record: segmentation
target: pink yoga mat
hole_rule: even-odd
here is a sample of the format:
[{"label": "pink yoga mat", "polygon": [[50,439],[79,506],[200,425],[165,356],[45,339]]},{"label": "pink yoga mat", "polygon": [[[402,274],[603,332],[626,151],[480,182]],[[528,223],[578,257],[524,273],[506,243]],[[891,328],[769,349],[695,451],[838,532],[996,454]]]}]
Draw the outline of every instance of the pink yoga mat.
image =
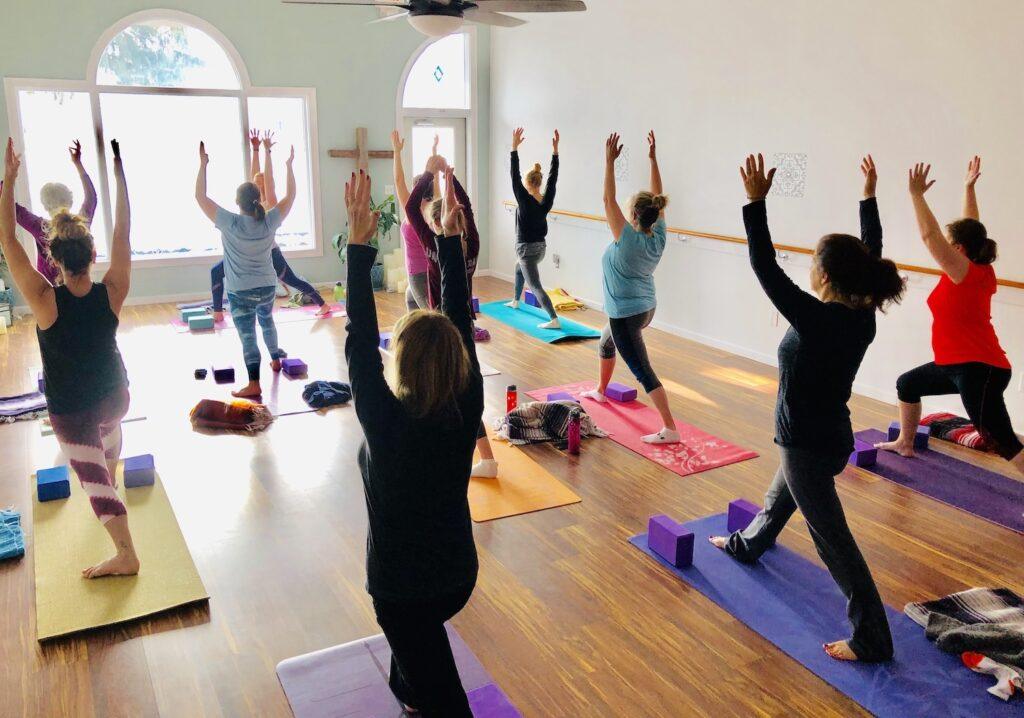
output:
[{"label": "pink yoga mat", "polygon": [[[273,317],[276,324],[283,324],[316,320],[316,312],[320,309],[315,304],[301,307],[275,306]],[[225,309],[224,321],[216,324],[212,330],[201,331],[195,333],[211,333],[226,329],[234,329],[234,325],[229,312]],[[342,303],[329,303],[333,313],[321,319],[330,319],[347,316]],[[180,316],[171,320],[171,324],[178,333],[189,333],[188,325],[180,320]]]},{"label": "pink yoga mat", "polygon": [[[676,421],[676,428],[681,436],[681,442],[676,444],[653,445],[644,443],[639,437],[659,431],[662,427],[660,416],[656,410],[638,401],[621,403],[610,400],[604,403],[584,398],[580,402],[601,429],[609,433],[609,438],[634,452],[659,464],[681,476],[685,476],[758,457],[757,453],[734,445],[688,424]],[[535,400],[544,401],[549,393],[567,392],[579,401],[581,393],[595,388],[595,382],[588,381],[537,389],[526,393]]]}]

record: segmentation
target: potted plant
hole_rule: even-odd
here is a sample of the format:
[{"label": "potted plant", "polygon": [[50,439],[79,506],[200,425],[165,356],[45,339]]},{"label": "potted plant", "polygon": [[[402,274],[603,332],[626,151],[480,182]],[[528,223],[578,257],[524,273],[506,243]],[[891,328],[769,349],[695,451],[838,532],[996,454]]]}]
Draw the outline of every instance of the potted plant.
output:
[{"label": "potted plant", "polygon": [[[374,203],[371,198],[371,210],[379,213],[377,232],[370,240],[370,245],[377,249],[380,249],[380,238],[389,239],[393,230],[399,223],[395,195],[390,195],[379,203]],[[346,251],[349,235],[349,231],[347,221],[345,229],[333,238],[332,243],[338,255],[340,261],[344,264],[346,260]],[[376,291],[384,288],[384,269],[379,257],[371,269],[371,276],[372,286]]]}]

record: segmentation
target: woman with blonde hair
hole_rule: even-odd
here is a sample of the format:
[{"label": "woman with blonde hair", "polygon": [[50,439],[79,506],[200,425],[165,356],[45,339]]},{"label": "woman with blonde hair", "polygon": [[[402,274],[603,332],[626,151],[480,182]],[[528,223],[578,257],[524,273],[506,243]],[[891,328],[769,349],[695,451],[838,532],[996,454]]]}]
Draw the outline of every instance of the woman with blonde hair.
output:
[{"label": "woman with blonde hair", "polygon": [[97,255],[88,219],[64,209],[56,212],[49,224],[48,245],[54,262],[65,283],[57,287],[33,266],[15,234],[14,190],[21,159],[14,152],[12,140],[8,138],[5,162],[5,179],[0,200],[0,248],[6,258],[14,281],[33,313],[43,365],[47,406],[56,438],[77,475],[95,513],[115,545],[115,556],[82,571],[84,578],[138,574],[140,564],[129,528],[126,508],[117,491],[116,471],[121,449],[121,422],[129,406],[128,378],[116,339],[120,312],[129,291],[131,275],[130,208],[118,141],[111,142],[116,193],[115,220],[109,267],[101,283],[93,283],[90,272]]},{"label": "woman with blonde hair", "polygon": [[664,193],[656,153],[656,139],[652,130],[648,135],[651,170],[650,190],[637,193],[629,202],[630,220],[626,219],[616,199],[615,163],[621,153],[620,136],[613,133],[606,142],[606,164],[604,201],[607,219],[614,239],[603,254],[605,311],[609,321],[602,334],[599,346],[600,366],[600,381],[597,390],[586,392],[582,395],[598,402],[606,401],[604,393],[614,371],[617,351],[653,401],[664,424],[660,431],[641,437],[644,442],[654,444],[678,443],[680,439],[668,402],[667,394],[650,363],[642,333],[653,319],[657,302],[653,274],[661,259],[667,240],[664,212],[668,200]]},{"label": "woman with blonde hair", "polygon": [[380,625],[392,649],[390,684],[395,696],[407,707],[427,717],[465,718],[472,715],[456,667],[444,624],[465,607],[475,587],[478,566],[467,497],[474,447],[483,411],[483,384],[475,349],[468,285],[460,231],[461,206],[456,197],[451,169],[446,169],[447,187],[439,232],[435,239],[441,276],[440,311],[415,310],[399,320],[394,333],[395,373],[389,386],[378,347],[379,330],[370,275],[377,251],[368,245],[377,230],[377,216],[370,208],[370,178],[361,171],[346,186],[345,198],[351,235],[346,251],[348,279],[346,355],[356,414],[366,436],[358,454],[368,512],[367,586]]}]

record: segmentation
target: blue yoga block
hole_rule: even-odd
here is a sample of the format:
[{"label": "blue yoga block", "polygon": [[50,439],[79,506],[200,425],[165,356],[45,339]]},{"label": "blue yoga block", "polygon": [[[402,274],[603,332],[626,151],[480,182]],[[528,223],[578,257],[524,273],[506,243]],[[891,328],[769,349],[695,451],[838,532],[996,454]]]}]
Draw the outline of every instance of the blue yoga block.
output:
[{"label": "blue yoga block", "polygon": [[289,376],[296,377],[307,375],[308,365],[298,358],[284,358],[281,362],[282,368],[285,374]]},{"label": "blue yoga block", "polygon": [[731,502],[728,507],[727,529],[731,533],[745,529],[760,511],[761,507],[751,502],[744,499],[738,499]]},{"label": "blue yoga block", "polygon": [[678,568],[684,568],[692,565],[694,545],[694,534],[664,514],[650,517],[648,527],[648,546],[657,554]]},{"label": "blue yoga block", "polygon": [[126,488],[130,488],[153,485],[155,481],[155,466],[154,457],[150,454],[137,456],[124,459],[124,483]]},{"label": "blue yoga block", "polygon": [[524,293],[524,300],[526,304],[539,308],[541,306],[536,296],[533,292],[528,289],[526,289]]},{"label": "blue yoga block", "polygon": [[859,467],[869,467],[874,465],[877,461],[877,450],[874,445],[855,438],[855,447],[849,458],[848,463],[853,464]]},{"label": "blue yoga block", "polygon": [[472,297],[472,309],[474,313],[480,313],[480,301],[478,297]]},{"label": "blue yoga block", "polygon": [[[930,437],[930,427],[918,425],[915,433],[914,444],[914,449],[927,449]],[[893,421],[888,428],[888,441],[894,441],[899,438],[901,427],[899,421]]]},{"label": "blue yoga block", "polygon": [[70,494],[70,474],[67,466],[60,466],[37,471],[37,496],[39,501],[48,501],[68,498]]},{"label": "blue yoga block", "polygon": [[188,308],[181,310],[180,316],[182,322],[187,324],[192,317],[208,316],[208,313],[204,307],[197,308]]},{"label": "blue yoga block", "polygon": [[192,316],[187,320],[189,329],[191,331],[210,330],[214,328],[214,319],[212,315],[205,314],[201,316]]}]

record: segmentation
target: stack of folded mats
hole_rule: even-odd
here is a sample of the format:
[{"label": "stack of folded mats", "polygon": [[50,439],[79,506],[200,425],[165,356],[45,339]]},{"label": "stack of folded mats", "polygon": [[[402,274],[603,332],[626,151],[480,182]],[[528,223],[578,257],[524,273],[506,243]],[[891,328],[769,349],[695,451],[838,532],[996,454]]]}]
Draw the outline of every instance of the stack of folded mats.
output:
[{"label": "stack of folded mats", "polygon": [[0,513],[0,560],[19,558],[24,555],[24,538],[20,523],[20,514],[12,509],[2,509]]},{"label": "stack of folded mats", "polygon": [[919,424],[930,427],[930,436],[942,440],[954,443],[984,452],[995,453],[995,444],[990,439],[979,432],[970,420],[948,413],[935,413],[924,417]]},{"label": "stack of folded mats", "polygon": [[569,421],[573,410],[580,410],[580,438],[591,436],[606,437],[606,433],[597,426],[589,414],[582,410],[580,404],[571,400],[560,400],[545,402],[532,402],[520,406],[495,421],[494,426],[498,437],[514,445],[523,445],[533,443],[552,442],[559,445],[567,442]]},{"label": "stack of folded mats", "polygon": [[47,415],[46,400],[44,394],[37,392],[32,392],[25,394],[7,397],[0,397],[0,423],[11,423],[39,418]]}]

